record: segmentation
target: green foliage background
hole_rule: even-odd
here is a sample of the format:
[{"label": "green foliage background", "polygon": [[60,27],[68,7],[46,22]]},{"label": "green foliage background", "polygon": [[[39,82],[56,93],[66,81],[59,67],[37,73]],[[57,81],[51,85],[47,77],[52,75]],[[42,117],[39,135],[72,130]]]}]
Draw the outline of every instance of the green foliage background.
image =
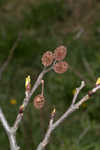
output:
[{"label": "green foliage background", "polygon": [[[12,126],[18,112],[19,107],[23,101],[25,90],[24,85],[25,77],[30,74],[32,81],[33,85],[38,75],[43,68],[41,61],[42,54],[46,51],[49,50],[53,51],[56,47],[63,44],[67,47],[68,51],[67,55],[66,60],[72,68],[62,75],[59,75],[53,72],[48,73],[44,78],[45,82],[45,89],[46,105],[42,111],[36,110],[33,106],[33,100],[34,96],[40,92],[40,86],[33,96],[30,101],[30,103],[25,113],[24,117],[17,134],[18,143],[21,147],[21,150],[35,150],[36,147],[43,138],[48,125],[50,113],[55,105],[57,112],[56,119],[63,114],[71,103],[73,95],[73,90],[80,85],[81,80],[86,80],[86,87],[82,91],[79,96],[78,100],[87,93],[88,90],[94,87],[97,77],[100,76],[100,1],[88,0],[81,1],[79,0],[75,1],[59,0],[27,0],[29,1],[24,0],[20,1],[14,0],[0,0],[0,64],[1,66],[6,59],[12,46],[16,40],[20,31],[22,34],[22,38],[15,51],[13,58],[5,72],[3,74],[2,79],[0,82],[0,104],[7,119]],[[98,150],[100,149],[100,112],[99,114],[100,106],[100,92],[98,91],[89,101],[78,110],[65,120],[64,123],[57,128],[52,135],[50,142],[46,149],[51,150]],[[9,145],[8,140],[4,131],[0,123],[0,150],[9,150]],[[16,99],[17,103],[16,105],[12,105],[10,102],[11,99]],[[80,30],[84,30],[83,31],[79,38],[77,38]],[[80,137],[88,128],[88,132],[81,138]]]}]

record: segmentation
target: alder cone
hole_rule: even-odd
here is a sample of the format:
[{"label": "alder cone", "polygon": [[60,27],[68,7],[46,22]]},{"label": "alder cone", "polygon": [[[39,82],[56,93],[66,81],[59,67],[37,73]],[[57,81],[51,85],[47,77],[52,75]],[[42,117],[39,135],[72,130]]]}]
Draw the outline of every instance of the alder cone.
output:
[{"label": "alder cone", "polygon": [[42,57],[42,64],[47,67],[48,66],[50,66],[52,64],[54,57],[52,52],[50,51],[48,51],[44,53]]},{"label": "alder cone", "polygon": [[57,47],[54,52],[54,56],[55,60],[60,61],[64,59],[67,53],[67,51],[66,47],[62,45],[62,46]]},{"label": "alder cone", "polygon": [[54,64],[53,68],[55,72],[61,74],[67,71],[68,67],[68,63],[66,61],[62,61],[60,62],[59,62],[55,64]]},{"label": "alder cone", "polygon": [[43,97],[40,93],[40,95],[37,95],[34,99],[33,104],[34,102],[34,106],[37,110],[38,109],[44,108],[43,107],[45,103],[45,100],[44,95]]}]

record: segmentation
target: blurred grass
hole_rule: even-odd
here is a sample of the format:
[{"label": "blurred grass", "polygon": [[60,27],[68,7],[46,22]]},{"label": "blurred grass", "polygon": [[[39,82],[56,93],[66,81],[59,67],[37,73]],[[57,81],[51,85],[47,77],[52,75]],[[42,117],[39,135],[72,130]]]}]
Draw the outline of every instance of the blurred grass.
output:
[{"label": "blurred grass", "polygon": [[[23,121],[21,124],[17,134],[18,143],[22,146],[22,150],[32,150],[36,148],[36,147],[44,136],[48,124],[50,112],[55,105],[57,112],[56,119],[67,109],[71,102],[73,96],[72,92],[75,88],[79,86],[82,79],[78,76],[77,76],[76,72],[82,76],[87,82],[85,89],[80,93],[79,98],[86,94],[87,91],[95,85],[95,79],[99,76],[100,66],[100,20],[100,3],[97,1],[84,1],[84,2],[77,0],[77,2],[72,4],[68,1],[64,0],[60,1],[56,0],[54,1],[50,0],[34,1],[29,0],[29,1],[24,0],[20,1],[4,0],[6,1],[0,1],[0,66],[8,55],[10,49],[14,43],[17,38],[19,32],[23,33],[22,34],[22,38],[14,54],[14,56],[8,67],[4,73],[2,79],[0,83],[1,86],[0,91],[0,104],[10,124],[12,125],[18,112],[19,107],[24,97],[24,81],[26,76],[30,73],[32,80],[33,85],[37,76],[43,67],[41,63],[41,59],[42,55],[45,51],[49,50],[53,51],[58,45],[64,44],[68,49],[68,54],[66,60],[72,67],[74,71],[69,70],[65,73],[63,75],[59,75],[53,72],[51,72],[44,77],[45,81],[45,87],[46,105],[42,112],[34,109],[32,101],[34,96],[40,92],[40,87],[32,98],[28,107],[25,113]],[[86,103],[86,107],[80,107],[80,109],[69,117],[61,126],[56,129],[51,138],[51,142],[47,147],[48,150],[54,149],[53,150],[61,149],[59,150],[99,150],[100,144],[99,138],[100,134],[99,131],[100,117],[99,113],[100,107],[99,96],[100,96],[99,92]],[[9,149],[8,145],[8,141],[4,131],[0,123],[0,143],[2,150]],[[78,144],[79,137],[82,133],[89,125],[90,128],[86,135],[82,138]],[[11,105],[10,100],[14,98],[18,103],[15,105]],[[79,38],[76,37],[82,27],[83,32]],[[88,66],[89,67],[91,71],[88,70]]]}]

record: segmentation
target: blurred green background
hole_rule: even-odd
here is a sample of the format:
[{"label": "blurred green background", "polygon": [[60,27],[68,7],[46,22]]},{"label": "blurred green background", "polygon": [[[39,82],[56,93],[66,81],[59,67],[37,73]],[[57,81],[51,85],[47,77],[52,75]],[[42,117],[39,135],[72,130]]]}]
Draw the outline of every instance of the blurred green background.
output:
[{"label": "blurred green background", "polygon": [[[41,88],[39,87],[31,99],[30,103],[25,112],[23,120],[17,133],[17,137],[18,145],[20,145],[22,150],[35,150],[40,141],[42,140],[46,131],[51,111],[55,105],[57,112],[55,120],[64,113],[71,103],[74,89],[79,86],[82,80],[86,80],[86,86],[79,95],[78,100],[87,93],[88,90],[94,87],[97,77],[100,76],[100,1],[98,0],[35,0],[23,0],[19,1],[15,0],[0,0],[0,67],[9,55],[10,50],[17,38],[20,32],[22,35],[21,39],[14,53],[12,60],[3,74],[2,79],[0,82],[0,105],[11,126],[14,122],[19,108],[25,95],[25,90],[24,85],[26,76],[30,74],[33,85],[38,75],[43,68],[41,62],[41,58],[44,52],[48,50],[53,51],[58,45],[64,45],[67,47],[68,53],[65,60],[69,63],[72,69],[69,69],[66,73],[59,75],[52,71],[44,76],[45,84],[45,90],[46,104],[43,110],[40,111],[35,109],[33,105],[33,99],[36,94],[39,94]],[[48,150],[100,150],[100,92],[98,91],[89,101],[80,107],[80,109],[75,112],[62,123],[53,133],[50,142],[46,148]],[[1,124],[0,125],[0,150],[9,150],[9,142]],[[14,99],[15,104],[11,103]]]}]

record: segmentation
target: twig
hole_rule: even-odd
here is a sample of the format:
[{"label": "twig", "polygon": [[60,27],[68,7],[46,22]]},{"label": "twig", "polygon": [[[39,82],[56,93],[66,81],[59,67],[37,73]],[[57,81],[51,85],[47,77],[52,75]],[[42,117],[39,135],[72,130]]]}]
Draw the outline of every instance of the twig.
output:
[{"label": "twig", "polygon": [[85,86],[85,82],[83,81],[82,80],[81,85],[78,89],[77,87],[72,101],[72,107],[74,105],[79,94],[79,93],[84,86]]},{"label": "twig", "polygon": [[[96,91],[100,89],[100,85],[99,85],[95,87],[90,91],[89,90],[88,94],[83,97],[80,101],[75,104],[74,102],[72,106],[72,103],[71,105],[67,111],[56,121],[53,123],[53,120],[50,126],[50,123],[49,126],[47,130],[47,132],[43,140],[38,146],[36,150],[43,150],[45,148],[49,141],[49,139],[53,130],[57,128],[55,127],[58,127],[70,114],[79,108],[82,104],[83,103],[89,99]],[[77,90],[77,92],[78,94],[75,95],[77,96],[78,95],[80,91],[82,87],[83,89],[84,85],[84,82],[82,82],[81,85]]]},{"label": "twig", "polygon": [[54,118],[51,118],[50,120],[48,129],[43,140],[38,146],[36,150],[43,150],[45,148],[49,141],[49,139],[51,135],[53,128],[53,122]]},{"label": "twig", "polygon": [[5,70],[10,62],[13,56],[13,54],[21,38],[21,32],[18,36],[17,40],[16,41],[10,50],[9,54],[7,58],[0,69],[0,81],[2,77],[2,74]]}]

